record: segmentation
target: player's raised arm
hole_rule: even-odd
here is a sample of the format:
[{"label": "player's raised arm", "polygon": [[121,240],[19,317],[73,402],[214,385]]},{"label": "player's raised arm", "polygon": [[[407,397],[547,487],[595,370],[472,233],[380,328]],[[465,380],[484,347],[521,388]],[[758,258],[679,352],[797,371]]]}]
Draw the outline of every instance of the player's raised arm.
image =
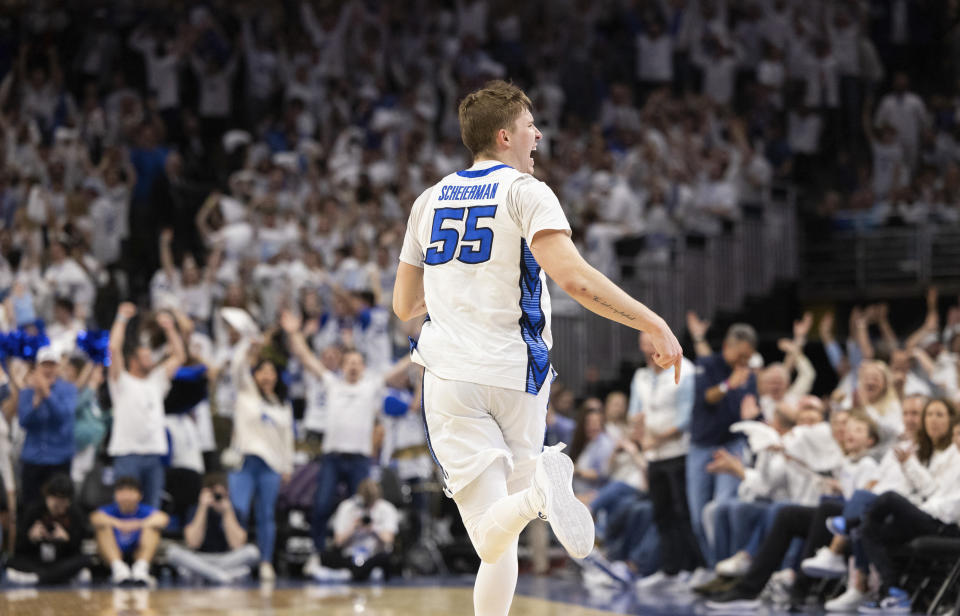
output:
[{"label": "player's raised arm", "polygon": [[673,366],[675,371],[675,381],[679,383],[682,355],[681,345],[664,320],[654,312],[633,298],[584,260],[565,230],[541,230],[534,236],[530,248],[537,262],[550,277],[573,298],[586,308],[601,316],[649,334],[657,352],[654,360],[663,368]]}]

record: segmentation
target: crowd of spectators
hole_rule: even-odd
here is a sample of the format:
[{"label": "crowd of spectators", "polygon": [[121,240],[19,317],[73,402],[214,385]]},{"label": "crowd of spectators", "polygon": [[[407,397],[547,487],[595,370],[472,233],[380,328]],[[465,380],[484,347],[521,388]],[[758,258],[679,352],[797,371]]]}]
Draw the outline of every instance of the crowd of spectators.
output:
[{"label": "crowd of spectators", "polygon": [[[578,485],[578,493],[595,514],[603,550],[586,566],[585,579],[595,585],[635,585],[640,597],[691,591],[705,597],[708,611],[748,613],[760,609],[762,602],[800,607],[822,602],[828,612],[856,611],[866,605],[878,613],[909,613],[920,582],[910,574],[900,549],[919,536],[960,537],[960,393],[959,383],[960,305],[949,306],[943,326],[939,294],[932,288],[927,297],[927,318],[910,336],[898,336],[891,326],[885,303],[852,310],[846,343],[837,341],[832,311],[819,316],[818,338],[835,374],[836,387],[822,396],[811,395],[817,374],[805,353],[815,349],[808,337],[815,322],[810,312],[793,324],[794,337],[778,342],[783,358],[764,358],[757,354],[757,333],[747,324],[734,324],[724,333],[720,350],[714,353],[705,339],[710,324],[689,313],[688,326],[698,356],[676,387],[667,386],[674,376],[651,362],[652,346],[640,335],[640,348],[649,361],[637,370],[631,384],[627,431],[618,415],[585,404],[574,432],[575,445],[582,434],[591,445],[578,451],[576,474],[592,481]],[[818,578],[845,579],[841,588],[817,586]],[[592,452],[603,448],[607,464],[598,463]]]},{"label": "crowd of spectators", "polygon": [[[960,68],[937,58],[951,43],[949,2],[687,0],[521,3],[486,0],[346,3],[290,1],[266,7],[250,1],[179,6],[108,4],[90,11],[64,4],[37,4],[0,24],[0,283],[5,381],[0,450],[5,543],[16,552],[7,580],[25,584],[84,579],[92,563],[80,540],[94,537],[100,561],[116,583],[150,583],[158,558],[182,575],[225,584],[255,572],[270,581],[299,531],[310,540],[302,571],[318,580],[388,576],[398,568],[389,556],[408,531],[445,535],[421,524],[434,473],[420,424],[418,376],[402,358],[416,326],[395,322],[388,309],[407,210],[424,187],[470,163],[459,139],[455,101],[490,78],[511,78],[529,91],[544,139],[538,150],[538,175],[558,192],[586,258],[616,279],[625,255],[655,265],[668,259],[675,237],[721,235],[780,181],[827,192],[820,215],[846,207],[908,221],[956,221],[958,168],[952,88]],[[811,368],[802,351],[809,318],[797,324],[797,340],[782,342],[787,360],[759,369],[753,361],[757,335],[748,327],[733,328],[718,356],[705,347],[703,322],[690,320],[701,370],[688,363],[678,390],[652,367],[639,371],[631,390],[598,399],[556,386],[548,417],[547,443],[568,442],[577,463],[577,491],[594,506],[613,570],[623,577],[648,574],[641,587],[670,584],[710,565],[740,574],[764,552],[763,536],[746,532],[778,523],[776,505],[733,509],[734,496],[755,504],[778,498],[808,506],[816,489],[772,482],[766,473],[785,472],[774,448],[754,449],[752,439],[793,440],[816,472],[837,472],[830,489],[851,498],[870,482],[852,478],[862,450],[846,444],[846,423],[866,425],[871,460],[902,436],[899,401],[917,392],[956,399],[955,348],[932,354],[926,338],[910,339],[901,351],[880,307],[856,313],[846,353],[821,318],[821,336],[842,383],[834,400],[810,399]],[[866,327],[880,324],[887,363],[876,362]],[[770,427],[751,439],[729,431],[740,418]],[[825,446],[794,426],[835,435],[836,451],[802,449]],[[892,200],[908,193],[930,206],[904,209]],[[890,571],[875,545],[867,544],[873,562]]]}]

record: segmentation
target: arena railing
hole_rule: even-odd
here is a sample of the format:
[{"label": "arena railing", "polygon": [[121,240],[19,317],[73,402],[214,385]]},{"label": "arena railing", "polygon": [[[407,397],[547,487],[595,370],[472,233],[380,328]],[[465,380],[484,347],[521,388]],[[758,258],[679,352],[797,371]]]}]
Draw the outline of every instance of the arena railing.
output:
[{"label": "arena railing", "polygon": [[825,235],[805,237],[802,274],[800,278],[800,293],[804,298],[816,300],[845,300],[918,296],[926,286],[936,285],[947,291],[960,291],[960,227],[928,224],[919,226],[862,230],[835,231]]},{"label": "arena railing", "polygon": [[[622,269],[631,273],[619,281],[627,291],[666,318],[678,335],[685,330],[685,312],[691,310],[708,319],[718,310],[737,310],[748,296],[761,296],[770,292],[777,280],[795,280],[798,272],[798,248],[795,192],[789,187],[774,187],[761,204],[743,204],[741,219],[725,226],[723,232],[715,236],[685,235],[675,238],[666,258],[657,258],[645,252],[621,262]],[[616,379],[623,364],[637,364],[641,360],[635,331],[590,313],[576,304],[555,287],[551,287],[555,305],[552,325],[554,338],[553,363],[559,373],[559,380],[583,393],[591,382]]]}]

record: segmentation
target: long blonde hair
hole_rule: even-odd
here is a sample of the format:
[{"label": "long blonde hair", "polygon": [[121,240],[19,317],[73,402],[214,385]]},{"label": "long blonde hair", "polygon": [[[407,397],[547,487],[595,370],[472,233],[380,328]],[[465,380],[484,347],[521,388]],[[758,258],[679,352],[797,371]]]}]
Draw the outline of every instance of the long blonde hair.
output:
[{"label": "long blonde hair", "polygon": [[863,395],[859,401],[860,405],[873,407],[878,414],[882,416],[893,410],[900,408],[900,401],[896,391],[893,385],[892,375],[886,363],[880,360],[867,360],[862,363],[858,372],[858,391],[862,393],[862,380],[859,375],[866,369],[875,368],[881,372],[884,382],[884,389],[879,399],[875,402],[867,401]]}]

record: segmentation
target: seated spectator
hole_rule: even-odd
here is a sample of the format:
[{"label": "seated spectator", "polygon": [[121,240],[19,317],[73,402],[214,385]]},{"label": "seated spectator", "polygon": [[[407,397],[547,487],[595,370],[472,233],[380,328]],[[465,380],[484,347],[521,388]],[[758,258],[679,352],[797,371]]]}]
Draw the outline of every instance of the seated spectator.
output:
[{"label": "seated spectator", "polygon": [[400,514],[392,504],[381,498],[379,485],[371,477],[360,482],[356,495],[344,501],[338,506],[332,521],[334,534],[333,548],[322,552],[319,559],[322,564],[312,575],[315,579],[364,581],[372,577],[376,579],[390,574],[390,561],[394,541],[399,528]]},{"label": "seated spectator", "polygon": [[958,415],[953,405],[947,401],[938,399],[928,401],[922,396],[913,396],[904,401],[903,412],[906,438],[899,441],[897,446],[888,451],[881,463],[877,481],[866,491],[857,492],[846,504],[842,515],[828,520],[830,529],[835,535],[829,547],[821,548],[814,557],[802,563],[803,572],[810,577],[841,577],[848,571],[844,553],[852,538],[856,563],[845,593],[828,603],[829,611],[855,609],[866,597],[868,559],[863,551],[859,533],[853,534],[880,495],[895,493],[922,504],[943,488],[943,483],[956,478],[955,468],[960,465],[960,452],[953,445],[951,427],[958,425]]},{"label": "seated spectator", "polygon": [[[821,473],[830,473],[842,464],[843,453],[840,447],[841,439],[831,438],[831,428],[824,420],[824,403],[813,395],[801,398],[797,411],[786,405],[777,410],[772,427],[777,433],[776,441],[762,447],[751,439],[751,446],[759,448],[751,468],[747,468],[741,459],[721,451],[708,468],[713,472],[731,473],[742,478],[738,491],[739,500],[710,504],[705,511],[706,518],[713,521],[713,532],[708,533],[712,538],[719,554],[740,550],[716,565],[717,578],[692,590],[707,597],[729,589],[749,568],[781,508],[788,503],[811,506],[816,505],[821,493]],[[742,427],[745,433],[750,434],[763,425],[745,423]],[[787,430],[795,417],[795,425]]]},{"label": "seated spectator", "polygon": [[627,395],[620,391],[612,391],[606,397],[604,403],[604,429],[612,440],[616,441],[628,434],[630,428],[627,421],[628,401]]},{"label": "seated spectator", "polygon": [[[762,533],[757,531],[764,526],[764,521],[780,502],[796,502],[806,482],[806,476],[801,470],[794,467],[777,447],[754,452],[755,459],[752,467],[745,466],[741,459],[733,456],[724,450],[717,450],[714,461],[706,468],[713,473],[730,473],[741,479],[737,499],[719,503],[713,508],[714,552],[719,560],[715,568],[717,575],[729,577],[740,577],[747,571],[762,538]],[[782,438],[796,425],[795,411],[787,405],[782,405],[775,411],[771,425]]]},{"label": "seated spectator", "polygon": [[[804,559],[813,556],[816,550],[829,542],[830,536],[825,523],[827,518],[841,513],[843,508],[842,500],[826,500],[818,507],[786,505],[779,510],[767,535],[745,574],[733,587],[718,594],[706,604],[708,610],[729,613],[733,610],[754,611],[760,607],[760,595],[769,580],[781,564],[794,537],[805,537],[803,552]],[[843,442],[846,458],[842,467],[833,477],[824,482],[824,495],[835,494],[850,498],[856,490],[864,488],[877,478],[877,464],[867,453],[877,442],[877,426],[864,411],[859,410],[850,414],[846,422]]]},{"label": "seated spectator", "polygon": [[561,442],[566,443],[572,443],[576,422],[564,412],[569,408],[565,405],[568,400],[572,407],[573,399],[573,392],[558,382],[553,385],[551,389],[550,402],[547,408],[545,446],[552,446]]},{"label": "seated spectator", "polygon": [[138,311],[134,304],[126,302],[119,306],[110,335],[110,355],[112,359],[108,373],[108,386],[113,406],[113,423],[108,452],[114,459],[115,476],[136,478],[143,491],[144,503],[154,509],[159,508],[164,482],[164,470],[161,458],[168,453],[168,445],[164,428],[164,398],[170,387],[171,381],[186,357],[183,341],[177,330],[173,316],[165,312],[157,315],[156,322],[165,334],[170,353],[166,360],[156,366],[150,348],[146,346],[125,347],[128,324]]},{"label": "seated spectator", "polygon": [[30,508],[40,500],[40,489],[50,477],[60,474],[69,474],[74,451],[74,430],[77,395],[77,387],[60,377],[59,352],[48,345],[37,352],[37,364],[26,377],[24,387],[19,393],[18,406],[19,422],[27,434],[21,455],[21,507]]},{"label": "seated spectator", "polygon": [[899,587],[902,576],[902,565],[894,557],[895,552],[914,538],[926,535],[960,538],[960,464],[953,463],[952,477],[940,483],[937,490],[918,507],[903,496],[894,492],[888,492],[880,496],[866,512],[861,533],[864,552],[868,560],[878,573],[881,581],[878,601],[868,601],[862,605],[863,610],[881,610],[885,613],[908,613],[912,604],[908,590]]},{"label": "seated spectator", "polygon": [[615,439],[614,449],[609,461],[606,473],[610,480],[597,491],[590,504],[591,511],[597,521],[598,536],[603,536],[603,522],[600,518],[612,517],[636,500],[646,497],[647,488],[646,473],[647,464],[640,449],[644,433],[643,417],[635,414],[629,421],[630,430]]},{"label": "seated spectator", "polygon": [[260,553],[256,546],[247,543],[247,533],[240,524],[232,506],[225,476],[219,474],[207,475],[197,504],[184,529],[184,545],[172,544],[167,549],[167,556],[171,564],[177,566],[181,572],[197,575],[208,581],[216,583],[229,583],[249,575],[251,567],[260,560]]},{"label": "seated spectator", "polygon": [[9,582],[22,585],[37,585],[62,584],[74,579],[90,581],[90,558],[80,551],[85,525],[82,514],[73,502],[74,492],[72,482],[67,474],[58,474],[50,478],[42,487],[43,499],[27,509],[19,523],[15,554],[7,564],[6,577]]},{"label": "seated spectator", "polygon": [[100,556],[111,567],[111,579],[114,584],[126,584],[149,585],[152,580],[149,574],[150,565],[156,554],[162,529],[166,527],[169,520],[166,514],[144,503],[142,490],[137,478],[120,476],[114,484],[114,502],[99,509],[91,514],[90,521],[95,531],[97,545]]},{"label": "seated spectator", "polygon": [[604,429],[604,416],[602,404],[598,399],[588,399],[583,406],[583,411],[575,432],[569,456],[576,462],[573,482],[574,490],[580,499],[589,502],[595,491],[604,485],[610,457],[616,445]]}]

